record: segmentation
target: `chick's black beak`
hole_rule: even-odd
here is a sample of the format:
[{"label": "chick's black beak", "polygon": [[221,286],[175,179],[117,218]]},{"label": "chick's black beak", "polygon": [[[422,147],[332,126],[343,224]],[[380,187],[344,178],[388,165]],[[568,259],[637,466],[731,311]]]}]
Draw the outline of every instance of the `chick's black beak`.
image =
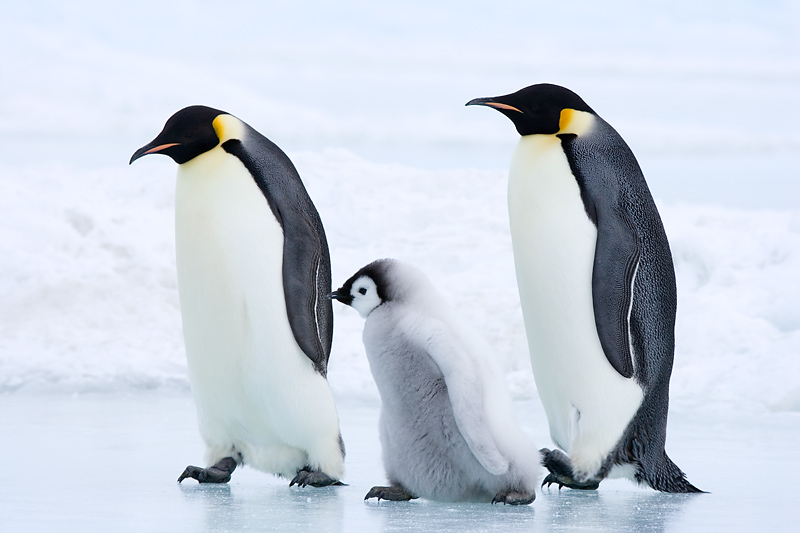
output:
[{"label": "chick's black beak", "polygon": [[341,296],[339,289],[328,294],[327,297],[330,300],[340,300]]},{"label": "chick's black beak", "polygon": [[337,300],[346,305],[351,305],[353,299],[349,292],[343,288],[340,288],[327,295],[327,298],[331,300]]}]

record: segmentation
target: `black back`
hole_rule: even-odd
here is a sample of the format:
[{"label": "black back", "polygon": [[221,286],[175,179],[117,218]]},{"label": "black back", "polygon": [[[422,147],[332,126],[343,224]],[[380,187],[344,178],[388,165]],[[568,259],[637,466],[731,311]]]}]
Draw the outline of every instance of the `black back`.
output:
[{"label": "black back", "polygon": [[666,235],[656,207],[635,157],[625,142],[612,127],[597,116],[594,128],[579,137],[570,134],[560,135],[563,148],[579,186],[587,214],[598,228],[592,283],[594,311],[598,334],[606,356],[617,371],[625,377],[633,377],[646,390],[652,385],[651,380],[669,379],[673,362],[675,317],[677,298],[673,262]]},{"label": "black back", "polygon": [[674,333],[677,299],[673,261],[666,235],[659,215],[636,159],[625,142],[611,126],[597,116],[595,127],[583,136],[561,135],[562,145],[579,185],[587,215],[596,224],[598,232],[592,279],[593,302],[598,335],[607,358],[621,375],[634,378],[644,390],[644,400],[619,442],[618,448],[605,460],[602,476],[606,475],[615,464],[631,463],[638,465],[636,478],[657,490],[668,492],[702,492],[686,480],[685,474],[670,460],[665,451],[669,383],[674,359]]},{"label": "black back", "polygon": [[332,303],[327,297],[331,290],[331,269],[328,245],[320,217],[290,159],[278,146],[246,124],[247,134],[244,140],[230,139],[221,145],[227,152],[239,158],[253,176],[281,227],[284,235],[283,256],[283,283],[288,320],[297,343],[321,375],[326,376],[333,335],[333,318]]}]

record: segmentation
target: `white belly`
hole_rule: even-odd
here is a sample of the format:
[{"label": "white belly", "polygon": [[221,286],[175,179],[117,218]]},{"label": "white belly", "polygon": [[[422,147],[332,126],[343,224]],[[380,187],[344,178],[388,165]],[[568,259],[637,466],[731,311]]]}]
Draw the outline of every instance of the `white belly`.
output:
[{"label": "white belly", "polygon": [[603,351],[597,334],[592,303],[592,274],[597,231],[585,212],[578,185],[572,174],[558,138],[548,135],[532,135],[521,138],[512,159],[509,183],[509,211],[516,270],[533,371],[539,394],[547,414],[552,438],[558,446],[568,452],[576,470],[587,475],[593,474],[617,442],[642,401],[642,390],[633,380],[624,378],[613,369]]},{"label": "white belly", "polygon": [[[239,160],[218,147],[179,167],[176,194],[176,236],[178,283],[190,381],[197,406],[200,429],[209,449],[210,461],[234,448],[255,466],[265,470],[291,475],[308,460],[304,455],[321,440],[334,441],[338,449],[338,421],[327,381],[317,373],[295,341],[287,319],[282,278],[283,232],[258,187]],[[336,469],[329,466],[328,471],[336,475]]]}]

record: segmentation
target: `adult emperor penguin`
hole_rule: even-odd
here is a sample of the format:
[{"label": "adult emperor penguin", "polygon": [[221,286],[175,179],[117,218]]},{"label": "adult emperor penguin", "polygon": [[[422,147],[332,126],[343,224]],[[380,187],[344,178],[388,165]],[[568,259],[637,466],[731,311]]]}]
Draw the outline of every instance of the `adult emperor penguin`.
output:
[{"label": "adult emperor penguin", "polygon": [[501,376],[478,339],[457,321],[432,284],[416,268],[385,258],[364,266],[330,296],[353,307],[366,319],[363,338],[369,364],[381,397],[379,429],[384,467],[391,486],[374,486],[365,497],[401,501],[419,497],[444,501],[482,501],[518,505],[530,504],[534,500],[541,469],[535,448],[519,428],[511,413],[511,403]]},{"label": "adult emperor penguin", "polygon": [[509,174],[508,203],[516,272],[535,382],[548,417],[552,439],[561,450],[542,450],[542,461],[550,472],[543,482],[579,489],[595,489],[605,477],[626,477],[664,492],[699,492],[665,453],[669,379],[673,363],[676,287],[671,253],[660,217],[635,157],[620,135],[575,93],[558,85],[538,84],[504,96],[474,99],[466,104],[494,107],[510,119],[521,136],[513,155]]},{"label": "adult emperor penguin", "polygon": [[135,152],[130,163],[147,154],[165,154],[179,164],[176,191],[176,240],[178,285],[189,373],[201,434],[205,442],[208,468],[188,466],[177,481],[190,477],[202,483],[226,483],[237,465],[244,464],[291,479],[291,484],[321,486],[338,484],[343,473],[344,447],[339,433],[338,417],[326,375],[332,340],[332,304],[326,297],[331,288],[329,251],[321,220],[289,158],[271,141],[231,114],[204,106],[191,106],[174,113],[156,139]]}]

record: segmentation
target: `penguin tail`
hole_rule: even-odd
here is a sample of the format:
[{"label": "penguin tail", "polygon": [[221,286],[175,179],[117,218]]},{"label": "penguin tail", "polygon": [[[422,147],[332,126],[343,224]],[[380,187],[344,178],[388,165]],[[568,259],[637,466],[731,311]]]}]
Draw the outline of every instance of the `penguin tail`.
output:
[{"label": "penguin tail", "polygon": [[664,452],[659,464],[653,468],[641,468],[637,477],[639,481],[645,483],[654,489],[662,492],[673,493],[703,493],[707,492],[696,487],[686,479],[686,475]]}]

